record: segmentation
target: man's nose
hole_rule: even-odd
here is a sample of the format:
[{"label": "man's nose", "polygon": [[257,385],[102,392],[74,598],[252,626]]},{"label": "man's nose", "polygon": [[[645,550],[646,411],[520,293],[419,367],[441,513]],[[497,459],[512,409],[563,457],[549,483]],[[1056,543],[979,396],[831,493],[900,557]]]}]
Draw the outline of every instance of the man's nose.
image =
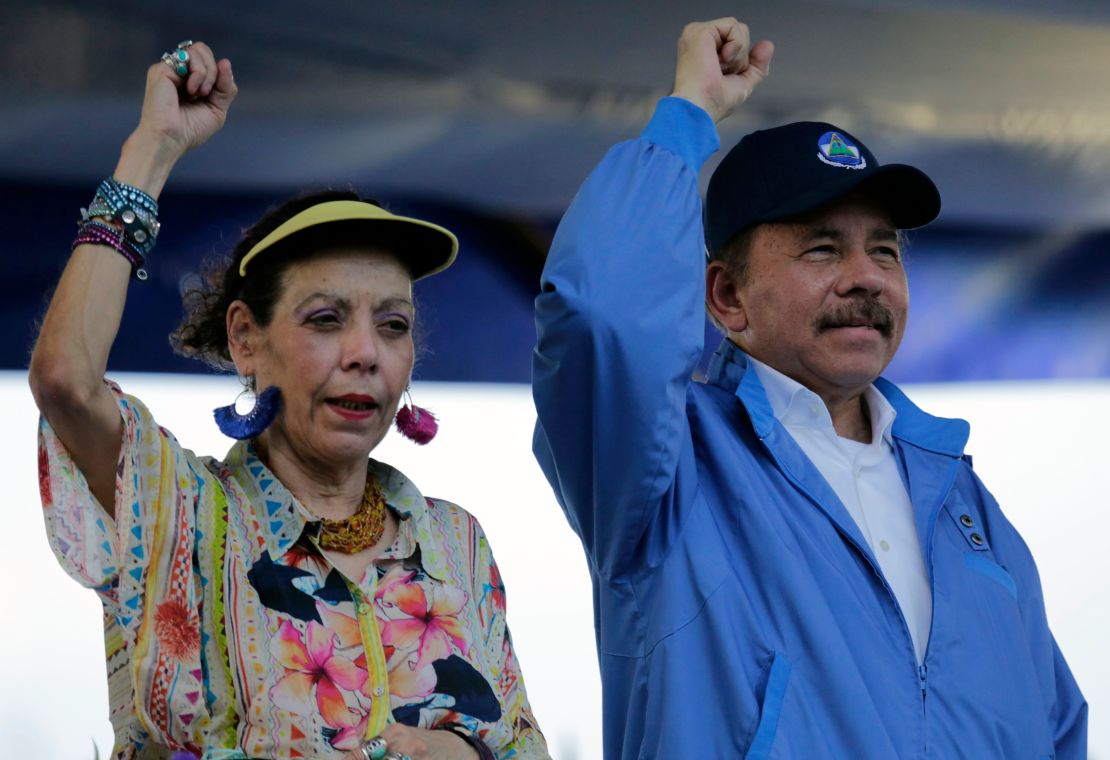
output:
[{"label": "man's nose", "polygon": [[886,273],[880,265],[862,246],[853,249],[844,260],[838,283],[838,292],[842,295],[847,295],[854,292],[862,292],[872,295],[878,295],[883,291],[886,281]]}]

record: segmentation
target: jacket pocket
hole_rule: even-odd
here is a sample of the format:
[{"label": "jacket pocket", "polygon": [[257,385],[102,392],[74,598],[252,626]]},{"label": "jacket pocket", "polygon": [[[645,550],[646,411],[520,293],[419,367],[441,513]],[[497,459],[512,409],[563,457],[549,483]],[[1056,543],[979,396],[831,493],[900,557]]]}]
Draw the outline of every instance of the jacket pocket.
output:
[{"label": "jacket pocket", "polygon": [[763,760],[769,757],[777,733],[780,716],[791,672],[791,663],[782,653],[775,652],[772,657],[760,710],[760,717],[751,743],[745,756],[745,760]]},{"label": "jacket pocket", "polygon": [[1017,602],[1017,593],[1016,584],[1011,575],[1002,567],[984,555],[973,553],[964,553],[964,559],[966,567],[977,572],[994,581],[1006,589]]}]

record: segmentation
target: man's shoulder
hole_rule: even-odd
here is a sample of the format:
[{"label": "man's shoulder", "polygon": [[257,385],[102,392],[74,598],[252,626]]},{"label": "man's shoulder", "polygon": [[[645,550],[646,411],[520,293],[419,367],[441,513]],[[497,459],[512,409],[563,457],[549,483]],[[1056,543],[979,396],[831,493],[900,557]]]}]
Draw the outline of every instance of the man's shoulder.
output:
[{"label": "man's shoulder", "polygon": [[753,427],[749,412],[735,392],[697,376],[687,386],[686,401],[686,415],[689,422],[696,455],[699,460],[730,456],[724,452],[738,446],[747,451],[758,447],[759,439]]},{"label": "man's shoulder", "polygon": [[934,415],[922,410],[900,387],[882,377],[875,379],[874,386],[892,406],[896,414],[892,432],[894,438],[934,453],[963,458],[971,427],[967,421],[959,418],[947,418]]}]

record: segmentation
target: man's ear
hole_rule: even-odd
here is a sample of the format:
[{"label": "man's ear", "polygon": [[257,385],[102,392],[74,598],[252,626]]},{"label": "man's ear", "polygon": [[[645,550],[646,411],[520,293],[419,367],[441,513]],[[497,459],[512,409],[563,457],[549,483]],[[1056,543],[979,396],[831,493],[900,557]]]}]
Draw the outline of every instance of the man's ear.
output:
[{"label": "man's ear", "polygon": [[740,285],[730,267],[723,261],[715,260],[709,262],[706,271],[706,300],[707,306],[714,317],[730,334],[742,332],[747,328],[748,322],[745,309],[740,296]]},{"label": "man's ear", "polygon": [[229,305],[226,316],[226,328],[228,339],[228,350],[240,376],[245,378],[255,374],[260,337],[260,329],[249,307],[242,300],[235,300]]}]

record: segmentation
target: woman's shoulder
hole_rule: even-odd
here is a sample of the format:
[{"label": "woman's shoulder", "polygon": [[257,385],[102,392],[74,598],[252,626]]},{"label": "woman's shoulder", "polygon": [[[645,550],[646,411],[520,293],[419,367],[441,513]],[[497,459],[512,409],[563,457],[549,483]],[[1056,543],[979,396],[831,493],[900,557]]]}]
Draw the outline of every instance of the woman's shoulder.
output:
[{"label": "woman's shoulder", "polygon": [[125,427],[125,435],[132,444],[148,448],[165,443],[170,452],[178,456],[193,469],[199,471],[205,469],[214,474],[226,468],[223,461],[214,456],[199,454],[181,444],[174,432],[161,424],[147,405],[142,399],[128,392],[116,381],[105,378],[104,383],[116,399]]},{"label": "woman's shoulder", "polygon": [[431,518],[451,521],[464,520],[477,522],[467,510],[448,499],[425,496],[412,480],[399,469],[376,459],[370,459],[370,472],[382,486],[386,501],[404,515],[413,511],[425,511]]},{"label": "woman's shoulder", "polygon": [[406,518],[413,516],[426,519],[435,526],[444,529],[452,528],[457,531],[469,534],[484,535],[478,520],[468,511],[453,501],[442,498],[425,496],[413,482],[404,473],[388,464],[371,459],[369,463],[370,470],[378,479],[381,484],[388,503]]},{"label": "woman's shoulder", "polygon": [[425,502],[427,511],[432,519],[453,525],[466,526],[469,530],[485,535],[478,520],[474,515],[456,503],[445,499],[433,497],[426,497]]}]

